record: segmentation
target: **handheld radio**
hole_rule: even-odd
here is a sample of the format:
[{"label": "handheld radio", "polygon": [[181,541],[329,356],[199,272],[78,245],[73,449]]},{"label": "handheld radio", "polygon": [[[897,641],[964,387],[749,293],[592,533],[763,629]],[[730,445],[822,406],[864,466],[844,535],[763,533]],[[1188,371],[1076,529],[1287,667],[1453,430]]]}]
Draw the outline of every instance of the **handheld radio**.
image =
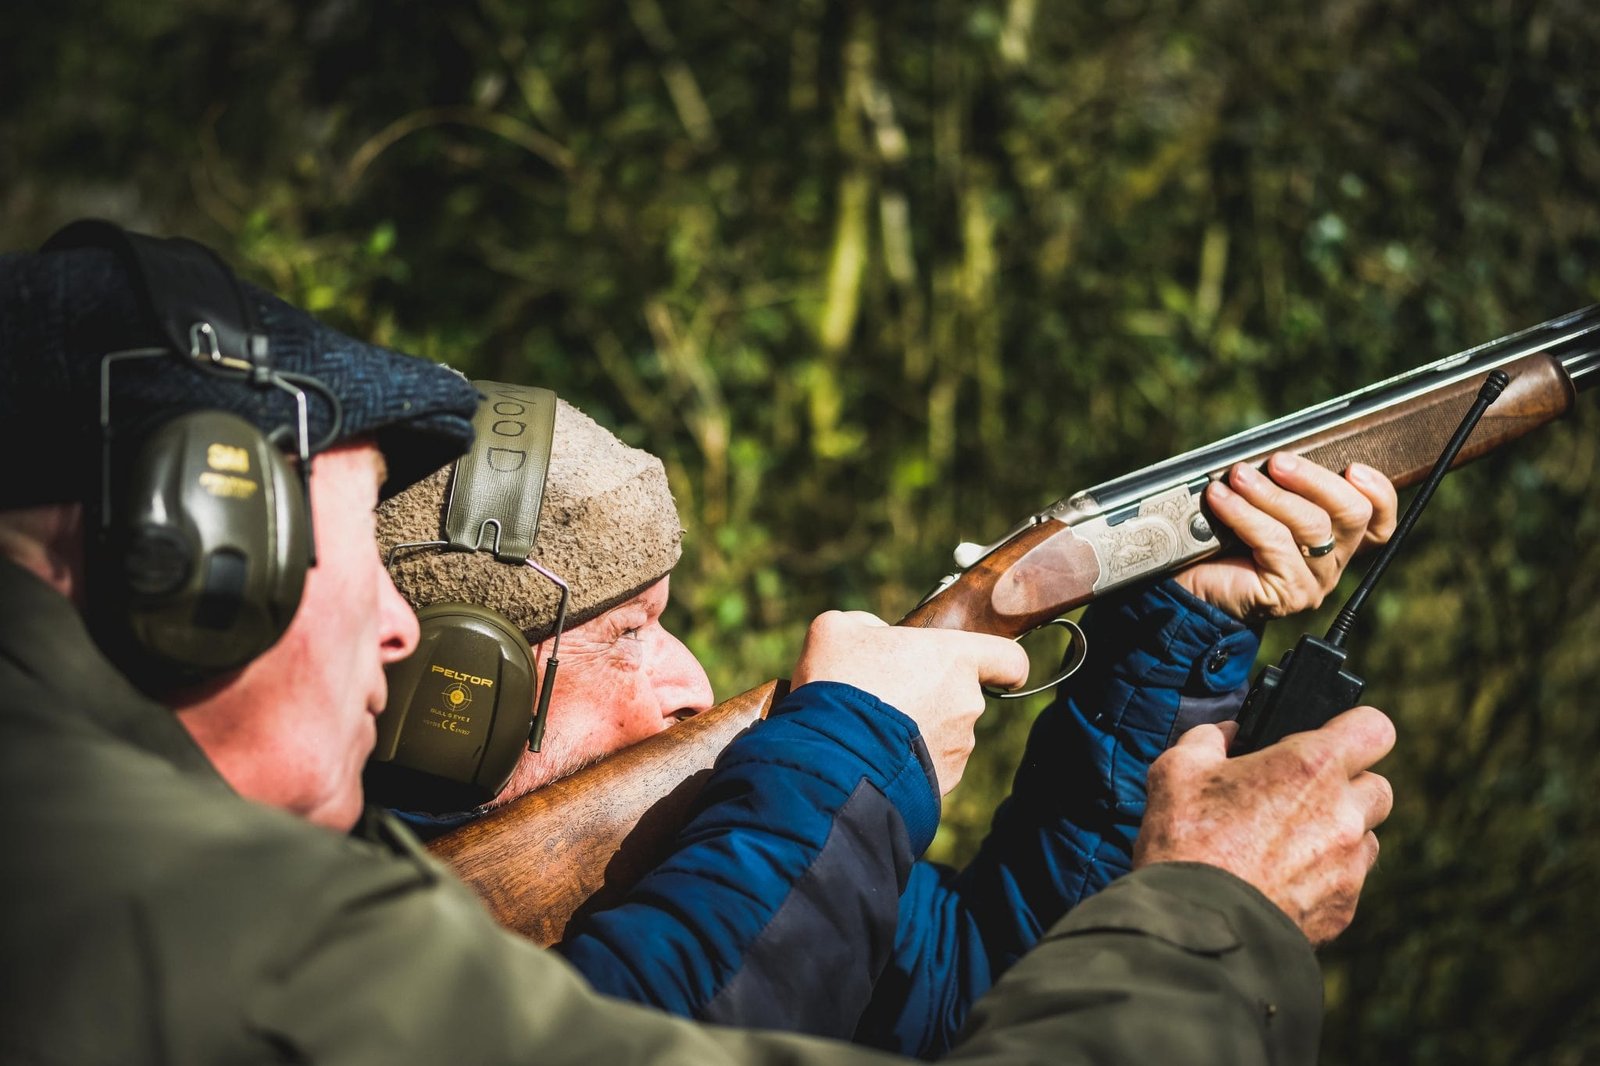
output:
[{"label": "handheld radio", "polygon": [[1346,669],[1347,655],[1344,644],[1358,611],[1396,554],[1400,546],[1485,411],[1498,398],[1510,380],[1502,370],[1491,371],[1474,402],[1398,524],[1394,534],[1322,639],[1306,633],[1276,666],[1268,665],[1256,677],[1238,716],[1239,730],[1229,750],[1232,756],[1256,751],[1292,733],[1315,729],[1338,714],[1355,706],[1363,691],[1365,681]]}]

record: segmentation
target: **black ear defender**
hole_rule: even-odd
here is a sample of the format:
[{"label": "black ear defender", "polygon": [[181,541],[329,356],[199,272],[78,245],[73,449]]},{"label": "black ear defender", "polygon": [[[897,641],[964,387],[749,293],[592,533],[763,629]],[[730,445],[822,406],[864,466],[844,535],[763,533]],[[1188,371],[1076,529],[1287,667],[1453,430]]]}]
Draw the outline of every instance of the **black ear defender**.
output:
[{"label": "black ear defender", "polygon": [[[139,681],[157,685],[191,684],[238,669],[274,645],[288,626],[300,602],[306,570],[315,563],[310,513],[306,389],[318,392],[331,407],[333,428],[319,447],[336,437],[340,422],[337,398],[317,379],[273,370],[267,336],[235,275],[213,251],[191,240],[150,238],[95,219],[69,224],[47,241],[42,252],[91,247],[112,251],[126,268],[166,345],[107,353],[102,359],[99,422],[102,448],[98,560],[89,613],[109,650]],[[279,435],[292,437],[299,462],[298,477],[282,449],[248,420],[222,410],[194,410],[162,424],[145,438],[131,463],[112,462],[118,435],[110,391],[114,369],[127,362],[156,359],[177,363],[174,374],[208,374],[257,390],[280,389],[295,397],[298,425],[281,427]]]},{"label": "black ear defender", "polygon": [[560,589],[552,651],[541,677],[524,633],[498,612],[470,603],[438,603],[418,611],[421,634],[415,654],[388,668],[389,703],[378,721],[378,737],[363,778],[370,802],[434,815],[469,810],[488,802],[504,788],[526,750],[539,751],[556,671],[569,594],[566,583],[530,558],[537,531],[553,439],[557,403],[554,391],[477,380],[473,383],[485,396],[474,418],[474,446],[455,467],[446,499],[443,540],[396,545],[389,554],[390,565],[399,553],[426,549],[492,553],[499,564],[532,568]]}]

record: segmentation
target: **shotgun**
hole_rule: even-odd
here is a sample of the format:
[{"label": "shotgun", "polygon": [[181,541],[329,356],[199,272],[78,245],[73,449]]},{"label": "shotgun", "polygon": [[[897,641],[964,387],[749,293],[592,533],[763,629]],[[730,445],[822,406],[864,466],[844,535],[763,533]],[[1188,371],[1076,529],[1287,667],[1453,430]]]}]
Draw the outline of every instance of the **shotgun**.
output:
[{"label": "shotgun", "polygon": [[[1027,518],[999,540],[986,546],[963,544],[956,551],[957,572],[947,576],[900,624],[1021,636],[1112,590],[1173,572],[1228,547],[1201,507],[1202,490],[1239,461],[1259,462],[1275,451],[1290,450],[1337,471],[1358,460],[1381,470],[1402,488],[1425,477],[1490,370],[1501,367],[1511,379],[1504,393],[1469,438],[1454,465],[1475,459],[1567,413],[1579,391],[1600,381],[1600,305],[1593,305],[1235,435],[1070,496]],[[740,732],[755,725],[787,690],[786,681],[770,681],[434,840],[431,849],[479,892],[501,923],[545,945],[559,941],[573,916],[607,906],[667,855],[717,754]]]}]

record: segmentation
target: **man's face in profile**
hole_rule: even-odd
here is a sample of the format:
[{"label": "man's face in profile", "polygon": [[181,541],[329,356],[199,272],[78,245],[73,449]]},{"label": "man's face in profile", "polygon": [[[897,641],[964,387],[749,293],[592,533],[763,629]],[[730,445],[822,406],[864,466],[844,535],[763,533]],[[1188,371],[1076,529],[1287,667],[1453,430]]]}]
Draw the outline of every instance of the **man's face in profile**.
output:
[{"label": "man's face in profile", "polygon": [[[669,597],[670,576],[659,580],[631,599],[562,634],[560,658],[542,750],[524,755],[498,802],[516,798],[615,751],[656,734],[677,721],[712,707],[713,694],[705,671],[685,645],[662,625],[661,617]],[[535,646],[534,653],[542,671],[551,649],[548,641]]]},{"label": "man's face in profile", "polygon": [[301,603],[284,637],[208,700],[179,714],[218,769],[239,793],[340,831],[352,827],[361,811],[361,769],[375,742],[375,719],[386,703],[385,665],[410,655],[419,636],[415,616],[386,573],[376,547],[373,511],[384,472],[381,454],[372,444],[359,443],[334,448],[313,459],[311,494],[318,564],[309,570]]}]

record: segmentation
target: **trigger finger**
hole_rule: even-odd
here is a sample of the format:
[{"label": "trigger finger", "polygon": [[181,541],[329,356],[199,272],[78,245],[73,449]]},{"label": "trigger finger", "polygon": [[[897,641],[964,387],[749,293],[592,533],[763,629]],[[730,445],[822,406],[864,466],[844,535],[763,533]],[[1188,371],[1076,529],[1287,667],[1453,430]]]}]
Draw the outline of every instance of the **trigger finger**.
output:
[{"label": "trigger finger", "polygon": [[975,633],[960,633],[960,637],[969,641],[980,682],[983,686],[1012,690],[1022,687],[1028,679],[1031,667],[1028,655],[1020,644],[1004,637]]}]

